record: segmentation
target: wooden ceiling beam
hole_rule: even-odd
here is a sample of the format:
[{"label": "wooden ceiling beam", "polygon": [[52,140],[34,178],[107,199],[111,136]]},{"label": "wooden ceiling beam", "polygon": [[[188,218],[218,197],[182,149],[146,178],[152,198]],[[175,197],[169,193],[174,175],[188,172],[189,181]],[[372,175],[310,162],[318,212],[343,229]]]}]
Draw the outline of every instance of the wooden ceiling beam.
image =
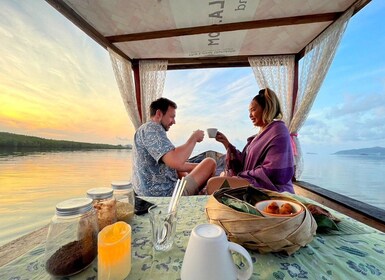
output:
[{"label": "wooden ceiling beam", "polygon": [[187,70],[198,69],[217,68],[226,68],[245,67],[250,67],[250,64],[247,62],[240,62],[236,63],[224,63],[220,64],[216,63],[193,64],[182,64],[168,65],[167,70]]},{"label": "wooden ceiling beam", "polygon": [[[352,16],[354,15],[370,2],[372,1],[370,0],[358,0],[354,3],[347,9],[345,10],[347,11],[352,7],[354,6],[354,10]],[[301,50],[297,53],[298,59],[302,59],[304,57],[306,48],[308,46],[306,46]],[[313,39],[308,45],[312,42],[327,30],[327,27],[328,29],[330,25],[328,26],[314,38]],[[344,14],[342,13],[339,15],[341,16]]]},{"label": "wooden ceiling beam", "polygon": [[[187,69],[208,68],[236,67],[249,67],[250,65],[248,59],[249,57],[268,56],[276,56],[274,55],[244,55],[240,56],[229,56],[203,57],[181,58],[160,58],[168,61],[168,65],[167,70]],[[138,59],[132,59],[132,65],[140,64]],[[140,59],[143,60],[155,60],[159,58],[148,58],[146,59]],[[287,55],[296,55],[291,53],[290,53],[289,53],[283,55]]]},{"label": "wooden ceiling beam", "polygon": [[[274,56],[276,55],[266,54],[262,54],[258,55],[251,55],[229,56],[223,56],[201,57],[179,58],[172,58],[174,57],[166,58],[152,58],[140,59],[143,60],[155,60],[159,59],[166,60],[168,61],[168,65],[177,64],[194,64],[199,63],[197,64],[208,63],[219,63],[217,64],[226,63],[230,63],[247,62],[248,64],[248,58],[251,57],[270,56]],[[133,64],[134,64],[140,60],[137,59],[133,59]],[[286,54],[281,54],[284,55],[296,55],[292,53],[284,53]]]},{"label": "wooden ceiling beam", "polygon": [[155,39],[202,34],[208,33],[223,32],[242,30],[246,30],[262,28],[275,27],[283,26],[304,24],[322,22],[331,22],[337,19],[342,13],[338,12],[332,13],[319,14],[300,16],[280,18],[269,19],[253,21],[238,22],[234,23],[218,24],[203,26],[191,27],[175,29],[154,31],[148,32],[107,36],[106,38],[110,43],[114,43],[136,41]]},{"label": "wooden ceiling beam", "polygon": [[61,0],[44,0],[49,4],[67,18],[74,24],[94,40],[100,45],[106,49],[109,48],[127,60],[131,61],[131,58],[129,57],[114,45],[111,43],[101,34],[93,27],[81,17],[70,7]]}]

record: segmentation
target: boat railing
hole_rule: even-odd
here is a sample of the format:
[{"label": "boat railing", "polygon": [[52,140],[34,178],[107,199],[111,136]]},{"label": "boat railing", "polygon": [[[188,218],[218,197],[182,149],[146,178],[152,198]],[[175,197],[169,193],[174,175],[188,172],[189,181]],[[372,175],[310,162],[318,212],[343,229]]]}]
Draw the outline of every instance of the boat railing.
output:
[{"label": "boat railing", "polygon": [[296,194],[309,198],[328,207],[344,214],[350,217],[375,228],[385,233],[385,210],[379,208],[357,200],[335,192],[326,189],[303,181],[294,181],[294,186]]}]

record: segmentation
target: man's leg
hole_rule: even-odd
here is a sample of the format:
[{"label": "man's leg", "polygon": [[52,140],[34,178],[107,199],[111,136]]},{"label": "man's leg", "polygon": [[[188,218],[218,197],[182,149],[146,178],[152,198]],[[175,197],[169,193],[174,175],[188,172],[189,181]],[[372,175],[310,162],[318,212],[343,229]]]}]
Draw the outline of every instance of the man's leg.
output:
[{"label": "man's leg", "polygon": [[200,162],[186,177],[186,181],[187,181],[184,193],[182,194],[187,195],[191,195],[198,194],[199,190],[200,190],[200,186],[205,185],[205,184],[209,178],[213,176],[215,173],[216,167],[216,163],[214,159],[210,158],[206,158]]}]

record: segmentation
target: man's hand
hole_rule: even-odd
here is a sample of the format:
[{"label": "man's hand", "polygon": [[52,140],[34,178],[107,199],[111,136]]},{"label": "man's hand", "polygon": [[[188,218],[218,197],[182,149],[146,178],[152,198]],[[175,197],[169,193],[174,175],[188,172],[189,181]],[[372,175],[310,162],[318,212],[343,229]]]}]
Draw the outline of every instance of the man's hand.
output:
[{"label": "man's hand", "polygon": [[196,164],[186,163],[192,152],[197,142],[201,142],[204,137],[204,131],[200,130],[195,130],[191,135],[185,144],[179,146],[163,155],[162,159],[165,164],[170,167],[179,171],[186,172],[190,172],[194,168]]},{"label": "man's hand", "polygon": [[193,137],[194,138],[196,142],[200,142],[203,141],[204,137],[204,131],[197,129],[199,130],[194,131],[191,137]]}]

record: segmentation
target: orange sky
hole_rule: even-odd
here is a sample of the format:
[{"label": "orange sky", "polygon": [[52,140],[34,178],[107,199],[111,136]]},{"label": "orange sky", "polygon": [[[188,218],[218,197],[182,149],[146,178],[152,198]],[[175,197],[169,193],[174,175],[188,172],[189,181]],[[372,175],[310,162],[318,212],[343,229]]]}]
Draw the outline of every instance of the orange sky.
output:
[{"label": "orange sky", "polygon": [[55,11],[44,1],[34,1],[28,4],[11,2],[2,7],[4,16],[8,18],[8,25],[0,25],[0,34],[2,38],[0,49],[2,55],[0,62],[0,131],[32,135],[48,138],[100,143],[123,144],[132,141],[133,129],[122,102],[113,74],[107,51],[95,43]]}]

